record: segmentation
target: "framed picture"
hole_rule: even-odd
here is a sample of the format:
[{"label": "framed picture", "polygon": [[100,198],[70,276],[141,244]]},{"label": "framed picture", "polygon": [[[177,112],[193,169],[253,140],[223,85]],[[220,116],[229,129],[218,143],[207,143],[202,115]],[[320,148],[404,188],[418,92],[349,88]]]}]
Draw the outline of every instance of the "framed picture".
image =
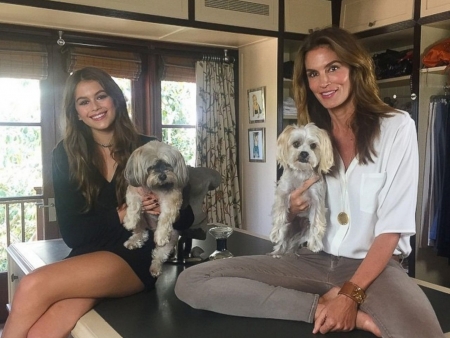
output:
[{"label": "framed picture", "polygon": [[265,128],[252,128],[248,130],[249,158],[249,162],[265,162]]},{"label": "framed picture", "polygon": [[265,122],[265,87],[259,87],[261,88],[252,89],[248,90],[248,97],[249,119],[249,123]]}]

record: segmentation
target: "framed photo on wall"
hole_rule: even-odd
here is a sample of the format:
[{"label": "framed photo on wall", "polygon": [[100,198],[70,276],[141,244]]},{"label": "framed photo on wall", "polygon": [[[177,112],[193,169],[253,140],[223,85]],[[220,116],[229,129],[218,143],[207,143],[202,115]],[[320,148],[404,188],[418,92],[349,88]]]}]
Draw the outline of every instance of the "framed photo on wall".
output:
[{"label": "framed photo on wall", "polygon": [[252,128],[248,130],[249,157],[249,162],[266,162],[265,155],[265,128]]},{"label": "framed photo on wall", "polygon": [[265,122],[265,115],[266,111],[265,106],[265,87],[261,87],[259,88],[251,89],[247,91],[248,93],[249,123]]}]

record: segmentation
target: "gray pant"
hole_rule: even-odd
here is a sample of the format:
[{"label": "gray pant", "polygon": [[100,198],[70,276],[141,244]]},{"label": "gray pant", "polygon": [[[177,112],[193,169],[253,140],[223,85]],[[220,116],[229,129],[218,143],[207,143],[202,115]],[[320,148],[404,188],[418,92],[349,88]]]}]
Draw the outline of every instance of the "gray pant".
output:
[{"label": "gray pant", "polygon": [[[353,275],[362,260],[333,256],[322,252],[314,253],[304,248],[299,251],[297,255],[288,255],[277,259],[270,256],[245,256],[219,260],[200,264],[188,268],[180,274],[175,289],[177,297],[194,308],[208,310],[224,314],[249,317],[266,318],[313,322],[319,296],[322,295],[335,286],[339,287]],[[360,309],[370,315],[381,331],[383,337],[428,338],[439,338],[444,336],[432,307],[427,298],[420,288],[404,271],[400,264],[392,259],[385,269],[366,291],[367,298]]]}]

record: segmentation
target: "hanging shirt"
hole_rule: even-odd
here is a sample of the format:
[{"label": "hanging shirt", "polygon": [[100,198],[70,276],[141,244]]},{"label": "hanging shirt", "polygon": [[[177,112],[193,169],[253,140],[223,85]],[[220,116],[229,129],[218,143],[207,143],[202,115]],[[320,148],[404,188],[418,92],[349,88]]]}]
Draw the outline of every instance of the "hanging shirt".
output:
[{"label": "hanging shirt", "polygon": [[360,165],[357,158],[353,159],[346,172],[340,155],[335,153],[336,167],[332,174],[326,175],[327,193],[327,229],[324,239],[324,251],[335,256],[341,256],[358,259],[363,259],[377,236],[384,233],[401,233],[399,243],[394,253],[405,257],[411,253],[410,237],[416,233],[415,217],[418,182],[418,155],[417,136],[415,124],[407,112],[402,111],[398,113],[392,113],[390,117],[381,119],[380,134],[373,144],[377,155],[372,155],[374,163],[369,161],[367,165]]}]

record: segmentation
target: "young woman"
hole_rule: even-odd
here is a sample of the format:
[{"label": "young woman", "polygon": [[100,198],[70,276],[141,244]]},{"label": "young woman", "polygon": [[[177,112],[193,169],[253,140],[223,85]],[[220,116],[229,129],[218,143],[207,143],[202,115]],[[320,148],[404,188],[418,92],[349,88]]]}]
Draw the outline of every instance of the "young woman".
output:
[{"label": "young woman", "polygon": [[[410,238],[415,232],[415,216],[418,175],[418,153],[415,123],[406,112],[394,110],[380,101],[371,57],[351,34],[338,28],[327,28],[313,33],[306,38],[299,51],[295,61],[293,82],[299,123],[314,122],[329,133],[335,149],[335,167],[326,177],[327,191],[327,230],[323,240],[324,252],[314,253],[303,247],[296,252],[277,259],[270,256],[248,256],[210,262],[186,269],[179,277],[175,290],[178,297],[193,307],[234,315],[303,321],[313,323],[313,333],[325,333],[333,331],[350,331],[356,328],[368,331],[379,337],[444,337],[436,316],[427,298],[414,281],[407,275],[398,261],[405,258],[411,253]],[[290,195],[290,219],[309,207],[302,194],[315,182],[314,177]]]},{"label": "young woman", "polygon": [[[100,69],[88,67],[75,72],[68,78],[64,101],[66,121],[66,135],[53,151],[53,178],[57,216],[63,241],[72,249],[67,259],[37,269],[22,279],[13,299],[11,312],[4,327],[3,338],[41,337],[54,338],[67,337],[79,318],[93,307],[102,297],[122,297],[153,288],[156,280],[149,273],[153,240],[149,239],[141,249],[127,250],[123,244],[132,234],[121,225],[128,209],[125,203],[126,182],[123,173],[127,160],[134,149],[154,139],[137,133],[129,117],[123,93],[111,77]],[[189,206],[180,212],[180,216],[174,227],[180,230],[188,228],[194,221],[193,211]],[[146,212],[157,215],[160,211],[157,199],[152,193],[143,197],[143,208]]]}]

